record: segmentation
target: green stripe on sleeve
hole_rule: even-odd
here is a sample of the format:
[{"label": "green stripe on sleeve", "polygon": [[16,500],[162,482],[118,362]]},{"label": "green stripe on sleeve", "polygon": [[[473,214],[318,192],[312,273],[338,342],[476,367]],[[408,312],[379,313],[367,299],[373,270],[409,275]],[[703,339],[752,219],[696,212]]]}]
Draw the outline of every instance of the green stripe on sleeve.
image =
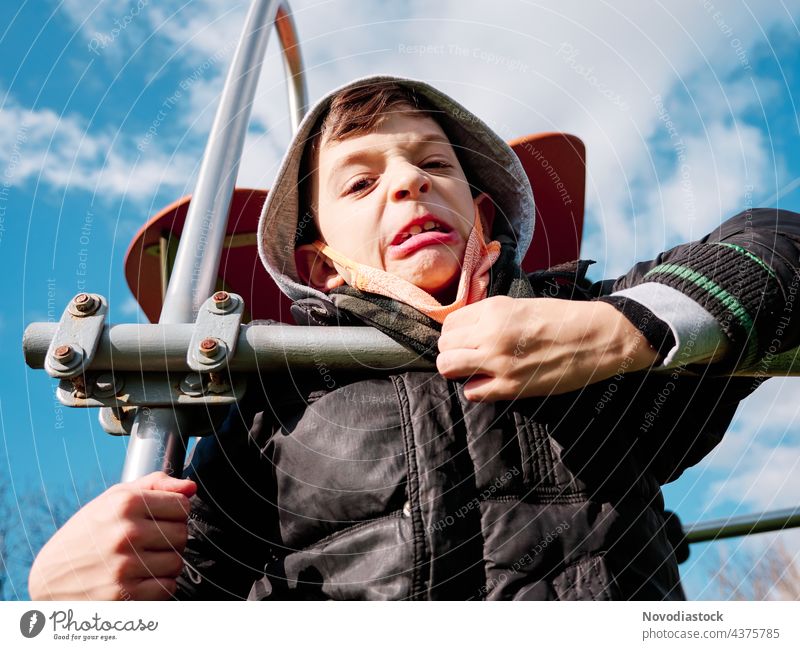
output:
[{"label": "green stripe on sleeve", "polygon": [[777,280],[775,272],[760,258],[739,245],[727,242],[708,242],[711,244],[729,247],[744,255],[759,265],[766,270],[773,280]]},{"label": "green stripe on sleeve", "polygon": [[755,326],[753,320],[743,305],[731,294],[705,276],[687,267],[668,263],[657,266],[645,274],[644,278],[659,273],[668,274],[693,283],[710,296],[720,301],[737,319],[748,334],[748,352],[747,357],[748,361],[755,356],[757,348],[757,340],[755,336],[749,336]]}]

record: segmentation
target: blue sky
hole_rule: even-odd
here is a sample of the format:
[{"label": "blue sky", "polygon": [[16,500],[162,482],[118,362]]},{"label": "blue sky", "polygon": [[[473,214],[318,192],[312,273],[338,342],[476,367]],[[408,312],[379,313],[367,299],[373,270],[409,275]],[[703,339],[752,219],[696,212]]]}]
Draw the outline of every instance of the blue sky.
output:
[{"label": "blue sky", "polygon": [[[699,236],[747,206],[774,205],[800,211],[799,97],[798,2],[595,2],[497,0],[493,2],[437,2],[292,1],[313,98],[355,77],[382,71],[426,79],[452,94],[505,135],[564,130],[582,137],[588,150],[586,226],[582,256],[598,260],[589,273],[593,279],[613,277],[671,245]],[[11,0],[0,36],[3,65],[0,72],[0,257],[8,299],[0,313],[0,333],[11,348],[0,390],[1,471],[15,490],[67,495],[88,484],[96,491],[118,479],[126,441],[104,434],[91,411],[69,411],[53,401],[53,382],[42,372],[27,369],[18,350],[26,323],[57,318],[70,296],[85,288],[109,298],[112,322],[144,320],[123,279],[122,262],[133,233],[158,209],[191,191],[227,66],[237,41],[248,3],[218,0],[101,2],[81,0],[23,2]],[[796,505],[800,492],[800,379],[770,380],[745,402],[720,449],[666,490],[667,502],[686,522]],[[274,38],[269,47],[238,180],[240,186],[269,187],[289,134],[282,70]],[[718,550],[768,552],[775,535],[696,548],[684,574],[690,596],[712,598],[708,576],[719,562]],[[800,538],[785,534],[794,555],[800,550]]]}]

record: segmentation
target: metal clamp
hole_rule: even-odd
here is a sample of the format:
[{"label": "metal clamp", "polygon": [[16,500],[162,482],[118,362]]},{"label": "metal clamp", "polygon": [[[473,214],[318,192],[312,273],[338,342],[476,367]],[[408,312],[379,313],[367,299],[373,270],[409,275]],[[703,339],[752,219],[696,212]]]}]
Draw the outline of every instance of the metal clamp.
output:
[{"label": "metal clamp", "polygon": [[108,434],[118,436],[130,435],[134,421],[135,407],[101,407],[98,413],[98,420],[101,426]]},{"label": "metal clamp", "polygon": [[[200,437],[217,434],[229,413],[229,404],[211,405],[202,409],[187,409],[183,411],[187,418],[187,430],[191,432],[191,437]],[[136,413],[140,407],[104,407],[99,409],[98,420],[103,429],[109,434],[116,436],[132,436]]]},{"label": "metal clamp", "polygon": [[235,351],[244,310],[244,300],[237,294],[219,291],[205,301],[198,312],[193,333],[187,353],[187,363],[192,370],[203,373],[217,372],[227,366]]},{"label": "metal clamp", "polygon": [[63,313],[48,349],[43,369],[53,378],[76,380],[82,375],[93,359],[102,335],[108,308],[105,298],[97,294],[79,293],[72,299]]},{"label": "metal clamp", "polygon": [[[242,376],[233,376],[224,384],[213,381],[209,376],[207,381],[203,381],[203,376],[193,375],[200,378],[196,391],[186,390],[187,376],[153,372],[126,372],[116,374],[116,386],[107,390],[98,390],[98,381],[109,375],[104,374],[93,380],[89,376],[86,386],[78,390],[70,380],[62,380],[56,390],[57,399],[65,406],[81,408],[92,407],[106,407],[121,408],[137,406],[163,407],[192,406],[217,406],[230,405],[240,400],[246,390],[246,378]],[[117,393],[112,392],[116,387]]]}]

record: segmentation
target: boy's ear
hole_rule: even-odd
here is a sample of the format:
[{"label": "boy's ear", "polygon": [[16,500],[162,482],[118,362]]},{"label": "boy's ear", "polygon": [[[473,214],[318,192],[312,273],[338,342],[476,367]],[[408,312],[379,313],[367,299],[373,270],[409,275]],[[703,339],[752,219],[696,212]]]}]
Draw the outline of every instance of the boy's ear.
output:
[{"label": "boy's ear", "polygon": [[492,230],[495,216],[495,208],[494,203],[490,196],[484,192],[474,198],[474,203],[478,208],[479,214],[481,219],[484,236],[487,242],[491,241]]},{"label": "boy's ear", "polygon": [[296,248],[294,254],[296,267],[299,275],[306,284],[318,290],[326,292],[338,286],[345,284],[345,280],[339,273],[328,258],[317,250],[312,244],[304,244]]}]

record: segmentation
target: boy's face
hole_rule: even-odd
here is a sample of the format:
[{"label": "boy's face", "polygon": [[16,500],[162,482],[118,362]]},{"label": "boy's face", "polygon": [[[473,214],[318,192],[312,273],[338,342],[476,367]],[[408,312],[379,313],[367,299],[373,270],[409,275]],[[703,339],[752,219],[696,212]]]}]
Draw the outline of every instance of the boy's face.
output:
[{"label": "boy's face", "polygon": [[[485,194],[473,199],[466,177],[444,132],[433,119],[415,113],[395,112],[370,133],[332,142],[322,142],[311,181],[311,198],[321,239],[335,250],[351,259],[401,277],[436,297],[447,295],[457,287],[467,240],[475,220],[475,206],[481,204]],[[324,291],[351,281],[350,271],[320,254],[310,245],[298,247],[296,255],[298,270],[307,282]],[[484,234],[491,234],[491,214],[484,219]]]}]

